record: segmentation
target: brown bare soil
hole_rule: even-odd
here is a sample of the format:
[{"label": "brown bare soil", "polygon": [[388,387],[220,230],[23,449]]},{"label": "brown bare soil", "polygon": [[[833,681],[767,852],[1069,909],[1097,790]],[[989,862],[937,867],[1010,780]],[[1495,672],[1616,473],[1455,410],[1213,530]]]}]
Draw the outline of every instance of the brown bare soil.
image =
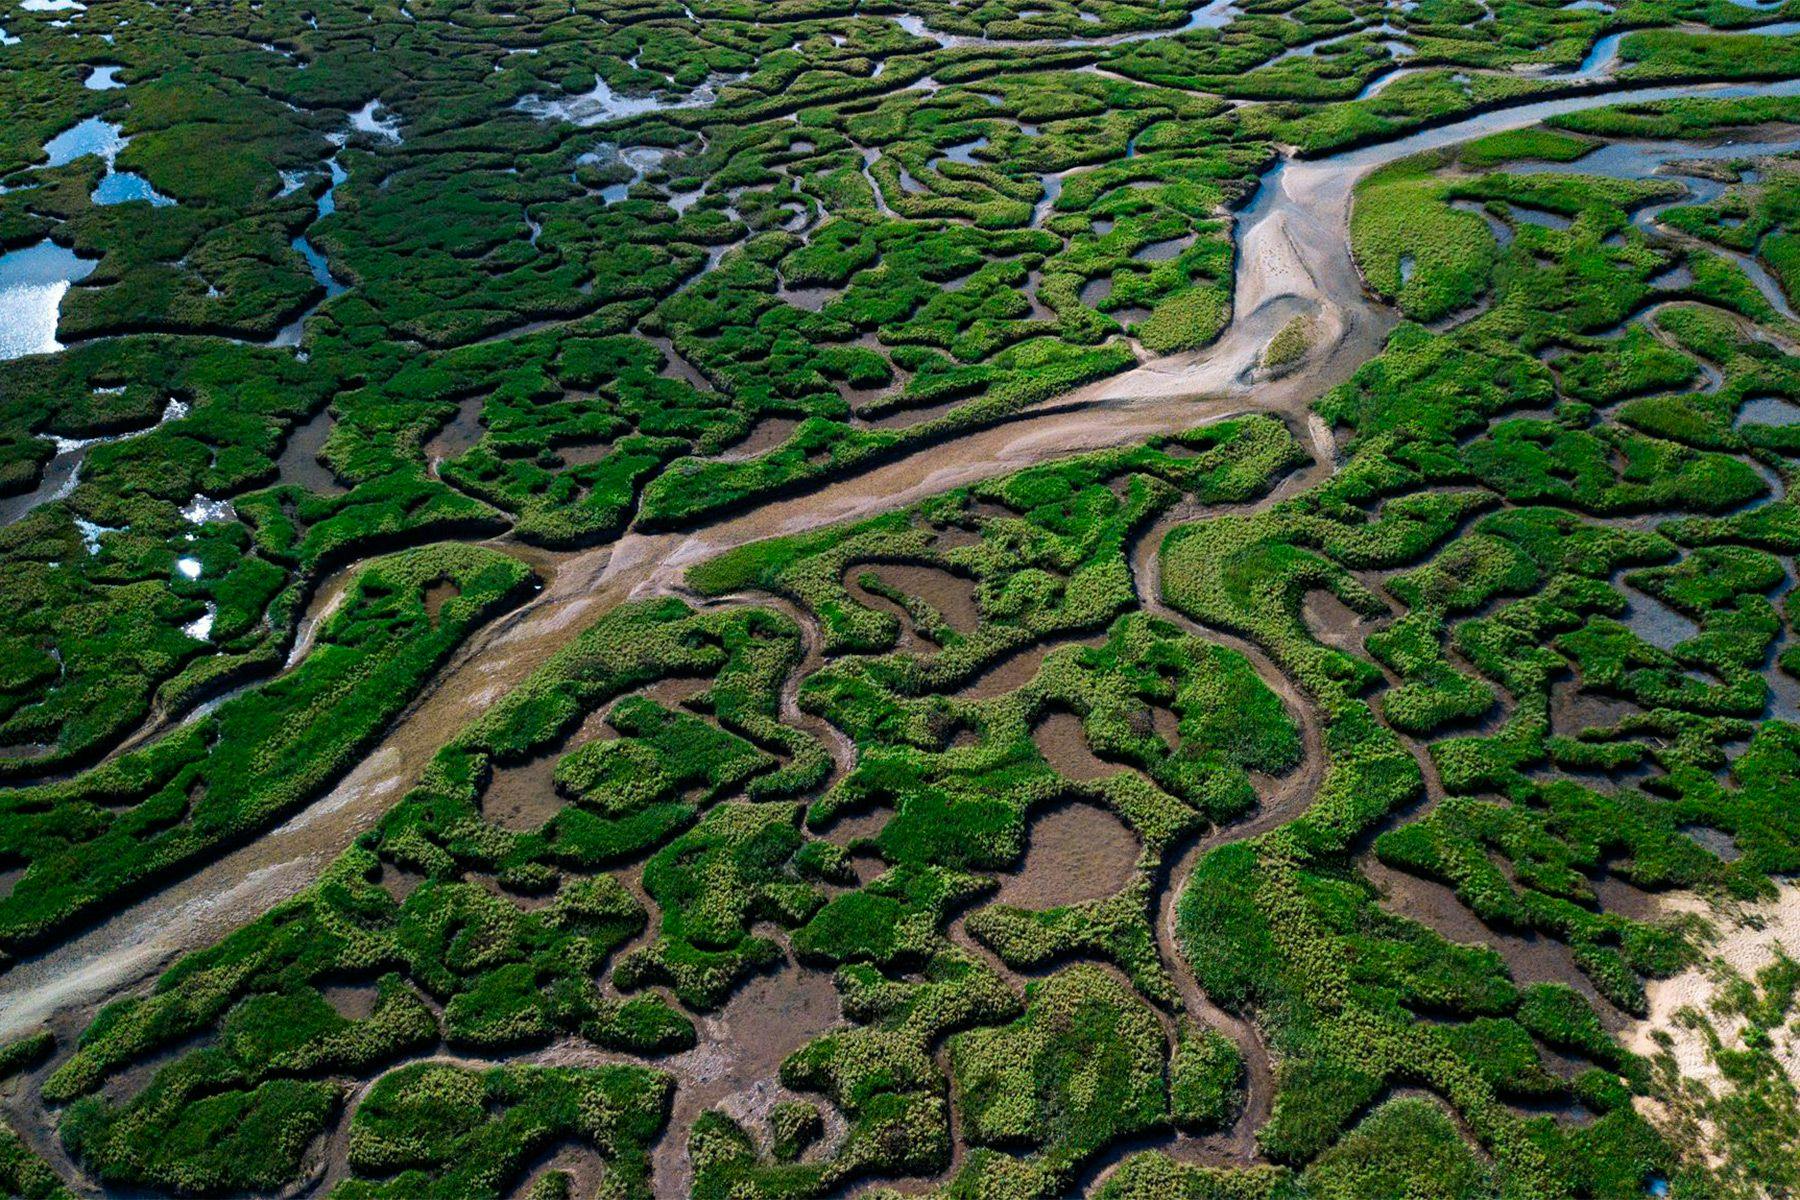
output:
[{"label": "brown bare soil", "polygon": [[1025,854],[1017,869],[1002,877],[997,903],[1038,910],[1112,896],[1128,883],[1137,868],[1141,847],[1129,828],[1113,813],[1092,803],[1070,803],[1051,808],[1032,818],[1028,827]]}]

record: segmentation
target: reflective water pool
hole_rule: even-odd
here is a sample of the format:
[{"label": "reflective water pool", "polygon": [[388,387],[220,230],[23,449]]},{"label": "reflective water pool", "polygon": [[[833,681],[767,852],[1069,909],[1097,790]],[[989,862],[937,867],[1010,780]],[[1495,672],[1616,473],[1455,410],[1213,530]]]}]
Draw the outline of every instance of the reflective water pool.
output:
[{"label": "reflective water pool", "polygon": [[71,284],[92,272],[95,260],[83,259],[70,250],[46,239],[35,245],[0,256],[0,360],[61,349],[55,337],[60,302]]}]

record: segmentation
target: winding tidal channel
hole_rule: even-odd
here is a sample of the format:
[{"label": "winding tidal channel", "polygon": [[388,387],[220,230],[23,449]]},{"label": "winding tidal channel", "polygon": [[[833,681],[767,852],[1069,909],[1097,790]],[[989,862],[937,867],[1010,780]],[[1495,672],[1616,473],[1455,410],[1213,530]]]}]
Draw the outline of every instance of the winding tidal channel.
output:
[{"label": "winding tidal channel", "polygon": [[[759,539],[894,509],[946,489],[1058,457],[1125,444],[1247,412],[1268,412],[1284,419],[1312,451],[1316,463],[1262,503],[1268,504],[1333,467],[1332,439],[1307,406],[1376,353],[1399,318],[1367,292],[1349,253],[1347,229],[1355,184],[1369,172],[1400,159],[1584,109],[1687,97],[1797,96],[1800,80],[1765,84],[1605,88],[1497,109],[1318,159],[1282,158],[1264,175],[1249,205],[1237,214],[1233,320],[1223,336],[1206,349],[1163,357],[941,443],[923,445],[803,496],[781,499],[701,527],[665,535],[630,531],[608,547],[555,555],[503,539],[494,544],[529,561],[547,582],[531,602],[477,633],[367,758],[338,785],[284,824],[0,976],[0,1039],[54,1020],[73,1023],[88,1007],[141,985],[182,953],[205,944],[314,882],[323,866],[393,803],[448,736],[525,677],[611,605],[661,594],[682,594],[685,569],[722,551]],[[1322,746],[1304,698],[1252,647],[1252,662],[1284,699],[1306,732],[1307,760],[1247,825],[1222,831],[1188,850],[1171,872],[1159,908],[1159,939],[1170,954],[1173,902],[1199,849],[1262,829],[1303,809],[1322,771]],[[1311,355],[1298,369],[1275,379],[1258,379],[1255,365],[1272,335],[1296,315],[1311,316],[1317,334]],[[1166,616],[1153,566],[1160,526],[1134,557],[1136,583],[1145,609]],[[1242,1152],[1255,1122],[1249,1112],[1222,1152]],[[1252,1107],[1266,1115],[1270,1081],[1252,1074]],[[334,589],[319,587],[308,624],[333,602]],[[1207,1008],[1242,1039],[1254,1034]],[[1190,1005],[1206,1003],[1187,980]]]}]

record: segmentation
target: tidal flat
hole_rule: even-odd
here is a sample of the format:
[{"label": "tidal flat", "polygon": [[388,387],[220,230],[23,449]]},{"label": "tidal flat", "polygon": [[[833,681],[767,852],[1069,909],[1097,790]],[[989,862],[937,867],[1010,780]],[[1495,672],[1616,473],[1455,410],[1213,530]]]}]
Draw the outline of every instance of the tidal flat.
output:
[{"label": "tidal flat", "polygon": [[1778,0],[1282,5],[912,0],[905,8],[667,4],[527,8],[24,0],[0,34],[0,1193],[25,1196],[880,1198],[1291,1200],[1774,1200],[1800,1189],[1794,874],[1800,870],[1800,508],[1800,21]]}]

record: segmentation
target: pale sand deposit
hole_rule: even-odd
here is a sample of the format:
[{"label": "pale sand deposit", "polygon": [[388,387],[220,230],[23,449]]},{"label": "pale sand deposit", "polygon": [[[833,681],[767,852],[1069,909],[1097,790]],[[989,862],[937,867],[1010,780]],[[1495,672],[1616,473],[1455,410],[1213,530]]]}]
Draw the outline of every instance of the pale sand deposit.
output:
[{"label": "pale sand deposit", "polygon": [[[1647,982],[1648,1016],[1627,1029],[1621,1037],[1626,1047],[1639,1054],[1652,1057],[1664,1053],[1663,1036],[1683,1081],[1717,1095],[1723,1079],[1704,1026],[1691,1026],[1679,1018],[1689,1008],[1703,1014],[1725,1048],[1742,1049],[1745,1019],[1712,1011],[1724,988],[1735,978],[1752,979],[1781,954],[1800,955],[1800,884],[1782,882],[1774,902],[1732,910],[1718,910],[1692,893],[1665,900],[1662,911],[1669,916],[1699,915],[1715,927],[1701,963],[1667,979]],[[1772,1052],[1796,1086],[1800,1088],[1800,1039],[1791,1023],[1771,1032]],[[1656,1124],[1667,1126],[1672,1116],[1663,1100],[1640,1096],[1633,1101],[1639,1112]],[[1710,1143],[1715,1132],[1702,1120],[1702,1138]]]}]

